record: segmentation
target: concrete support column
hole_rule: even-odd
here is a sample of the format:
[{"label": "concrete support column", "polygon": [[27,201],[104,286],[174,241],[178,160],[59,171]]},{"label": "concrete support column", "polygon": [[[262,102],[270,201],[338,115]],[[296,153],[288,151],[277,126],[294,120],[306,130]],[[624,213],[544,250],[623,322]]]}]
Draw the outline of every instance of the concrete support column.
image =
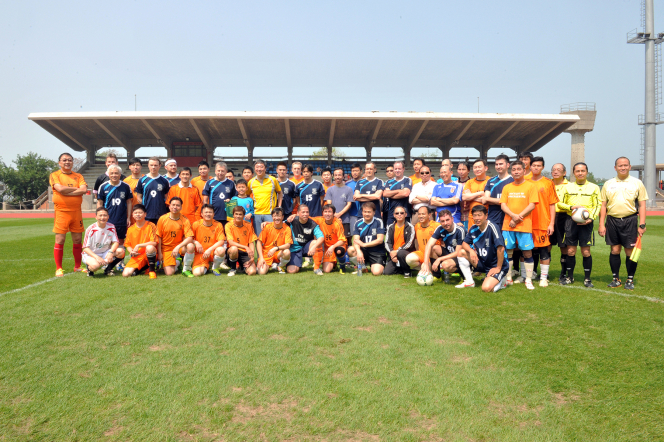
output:
[{"label": "concrete support column", "polygon": [[248,146],[247,148],[248,154],[247,156],[248,160],[248,164],[253,167],[253,163],[254,159],[253,154],[254,150],[254,146]]},{"label": "concrete support column", "polygon": [[213,167],[214,159],[214,153],[215,147],[211,147],[210,149],[206,149],[206,160],[211,167]]},{"label": "concrete support column", "polygon": [[292,146],[288,146],[287,148],[288,156],[288,170],[290,171],[293,161],[293,148]]},{"label": "concrete support column", "polygon": [[127,166],[130,159],[135,157],[137,148],[132,147],[130,147],[126,149],[127,162]]},{"label": "concrete support column", "polygon": [[442,159],[448,159],[450,158],[450,154],[451,148],[449,147],[439,147],[442,153]]},{"label": "concrete support column", "polygon": [[488,148],[484,148],[484,147],[480,145],[475,149],[478,150],[480,157],[480,159],[484,160],[486,163],[488,159]]},{"label": "concrete support column", "polygon": [[95,146],[91,146],[93,147],[88,147],[86,152],[87,156],[87,160],[90,165],[94,165],[95,161],[96,150],[97,150]]},{"label": "concrete support column", "polygon": [[327,162],[328,166],[332,167],[332,146],[328,146],[327,149]]},{"label": "concrete support column", "polygon": [[172,146],[166,146],[166,153],[167,159],[169,159],[173,157],[173,150]]},{"label": "concrete support column", "polygon": [[403,150],[405,166],[405,169],[407,169],[411,167],[411,148],[403,147],[402,150]]},{"label": "concrete support column", "polygon": [[579,162],[585,162],[585,135],[586,131],[580,130],[575,130],[570,132],[572,138],[571,145],[571,166],[569,170],[572,171],[573,165]]},{"label": "concrete support column", "polygon": [[371,161],[371,157],[372,147],[365,147],[367,162]]}]

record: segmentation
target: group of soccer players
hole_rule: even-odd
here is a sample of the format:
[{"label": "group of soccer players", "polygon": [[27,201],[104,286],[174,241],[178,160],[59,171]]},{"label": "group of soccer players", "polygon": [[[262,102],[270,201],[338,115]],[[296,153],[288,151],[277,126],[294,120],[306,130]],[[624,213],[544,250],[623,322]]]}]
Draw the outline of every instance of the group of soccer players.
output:
[{"label": "group of soccer players", "polygon": [[[169,277],[181,269],[182,276],[237,274],[296,273],[311,264],[319,277],[336,269],[341,273],[391,275],[433,274],[437,281],[458,273],[462,279],[456,288],[475,287],[474,277],[485,274],[481,288],[489,293],[519,282],[532,291],[537,277],[541,288],[548,286],[552,246],[561,248],[559,284],[574,284],[577,248],[581,248],[585,287],[593,287],[591,247],[594,243],[593,222],[600,215],[600,234],[612,248],[610,263],[614,278],[609,287],[620,287],[621,247],[629,258],[637,240],[645,231],[645,202],[648,198],[642,183],[629,175],[629,159],[622,157],[615,161],[618,176],[601,188],[587,181],[588,167],[583,162],[573,165],[574,182],[567,182],[565,166],[559,163],[551,167],[551,179],[543,175],[545,160],[526,152],[513,162],[504,154],[495,158],[495,177],[487,177],[488,166],[484,160],[457,164],[456,175],[450,160],[443,160],[437,182],[423,159],[413,160],[414,175],[404,176],[406,165],[401,160],[386,168],[387,182],[376,177],[375,163],[352,164],[350,181],[345,182],[343,168],[322,171],[323,183],[313,179],[313,166],[294,162],[290,179],[286,162],[277,164],[277,177],[268,175],[262,159],[244,170],[238,181],[223,161],[215,164],[213,177],[207,162],[201,161],[195,179],[189,167],[180,168],[172,158],[165,163],[166,175],[160,175],[161,159],[149,158],[147,175],[142,174],[142,162],[135,157],[127,162],[132,175],[125,178],[114,154],[107,157],[107,172],[98,178],[93,191],[97,198],[96,222],[83,233],[81,197],[88,189],[81,175],[72,171],[72,155],[62,154],[59,159],[60,170],[51,175],[56,215],[54,228],[56,276],[62,276],[62,247],[66,233],[71,232],[74,245],[75,271],[82,271],[81,260],[85,263],[89,277],[100,269],[111,277],[118,268],[126,278],[144,273],[154,280],[159,269]],[[636,264],[628,259],[626,289],[633,289]],[[584,222],[575,222],[570,215],[582,207],[590,214]],[[467,176],[471,166],[475,178]]]}]

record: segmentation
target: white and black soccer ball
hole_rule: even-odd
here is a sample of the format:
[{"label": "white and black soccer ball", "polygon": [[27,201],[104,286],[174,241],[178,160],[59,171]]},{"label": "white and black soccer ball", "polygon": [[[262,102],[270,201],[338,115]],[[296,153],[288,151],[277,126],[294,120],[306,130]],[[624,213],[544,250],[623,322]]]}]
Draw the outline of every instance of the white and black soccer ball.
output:
[{"label": "white and black soccer ball", "polygon": [[579,223],[584,223],[590,218],[590,214],[587,209],[583,208],[578,208],[573,210],[571,217],[574,222]]},{"label": "white and black soccer ball", "polygon": [[419,286],[429,286],[433,285],[433,281],[434,279],[432,274],[430,273],[419,273],[417,276],[416,280]]}]

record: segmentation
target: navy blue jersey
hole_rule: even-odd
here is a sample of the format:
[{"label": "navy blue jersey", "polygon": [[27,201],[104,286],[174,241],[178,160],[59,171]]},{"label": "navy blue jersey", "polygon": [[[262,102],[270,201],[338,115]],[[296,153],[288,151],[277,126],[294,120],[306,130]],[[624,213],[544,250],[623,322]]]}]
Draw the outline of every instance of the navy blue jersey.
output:
[{"label": "navy blue jersey", "polygon": [[[360,195],[366,195],[373,194],[380,190],[383,190],[384,186],[383,182],[380,178],[375,178],[370,181],[363,177],[357,184],[355,191],[359,191]],[[381,214],[381,204],[380,200],[369,201],[374,204],[375,210],[377,214]],[[358,202],[358,217],[362,216],[362,211],[361,207],[365,202]]]},{"label": "navy blue jersey", "polygon": [[168,180],[162,176],[158,176],[157,178],[152,178],[147,175],[139,179],[138,183],[135,189],[135,193],[142,195],[142,202],[147,211],[146,216],[147,219],[157,219],[168,212],[168,209],[165,202],[170,186]]},{"label": "navy blue jersey", "polygon": [[127,201],[132,200],[133,196],[130,186],[121,180],[118,185],[114,186],[109,182],[102,184],[98,190],[97,199],[101,201],[103,205],[109,212],[109,222],[114,225],[122,227],[127,225],[127,220],[128,216],[127,209]]},{"label": "navy blue jersey", "polygon": [[[501,180],[498,175],[489,179],[485,187],[485,191],[490,191],[490,197],[500,199],[502,194],[502,191],[505,185],[514,182],[514,179],[508,175],[505,179]],[[500,205],[488,204],[488,218],[498,229],[502,229],[505,214],[502,210]]]},{"label": "navy blue jersey", "polygon": [[[474,249],[483,265],[487,269],[496,267],[498,262],[498,255],[497,248],[501,246],[505,247],[504,239],[500,230],[491,222],[487,220],[487,225],[484,231],[480,230],[479,226],[473,225],[470,229],[464,240],[468,244]],[[504,264],[507,260],[507,254],[504,248],[503,252]]]},{"label": "navy blue jersey", "polygon": [[442,183],[436,185],[433,190],[432,197],[437,197],[446,199],[455,197],[459,198],[460,202],[456,204],[447,206],[434,206],[438,214],[444,210],[449,210],[452,214],[454,222],[459,224],[461,217],[461,204],[463,189],[464,185],[453,181],[448,184]]},{"label": "navy blue jersey", "polygon": [[296,186],[296,196],[300,198],[299,203],[308,207],[309,209],[309,217],[315,217],[322,216],[322,205],[321,200],[325,195],[325,187],[318,181],[314,180],[308,184],[303,181]]},{"label": "navy blue jersey", "polygon": [[[375,217],[368,223],[362,218],[357,221],[353,227],[352,236],[359,235],[361,242],[367,243],[376,239],[378,234],[385,234],[386,232],[382,219],[378,217]],[[383,243],[374,246],[365,248],[364,250],[379,253],[385,253],[385,247]]]},{"label": "navy blue jersey", "polygon": [[209,204],[213,206],[215,211],[214,218],[217,221],[226,221],[227,219],[225,200],[230,199],[237,195],[234,182],[228,179],[224,179],[223,181],[218,181],[215,177],[207,181],[203,191],[201,195],[209,197]]},{"label": "navy blue jersey", "polygon": [[442,225],[437,227],[433,234],[432,233],[432,238],[437,239],[442,239],[442,243],[444,243],[443,250],[443,256],[455,252],[457,246],[461,245],[464,240],[465,236],[465,230],[461,227],[454,224],[452,232],[448,232]]},{"label": "navy blue jersey", "polygon": [[291,180],[288,179],[284,182],[279,181],[279,184],[282,190],[283,195],[282,202],[281,206],[286,216],[291,215],[293,210],[294,204],[294,200],[296,196],[296,186]]},{"label": "navy blue jersey", "polygon": [[323,233],[317,223],[310,218],[303,224],[300,222],[299,217],[295,217],[290,227],[292,233],[293,243],[290,248],[290,252],[297,252],[306,246],[306,244],[313,240],[323,237]]},{"label": "navy blue jersey", "polygon": [[[384,212],[392,213],[397,207],[401,207],[405,209],[408,217],[410,216],[412,211],[412,207],[409,202],[409,197],[395,199],[393,198],[384,198],[383,203],[384,208],[387,207]],[[402,180],[391,179],[386,182],[383,189],[396,190],[401,190],[407,188],[412,190],[412,180],[408,177],[402,177]]]},{"label": "navy blue jersey", "polygon": [[181,180],[178,173],[177,177],[171,178],[166,174],[162,176],[169,182],[169,186],[173,186],[179,184]]}]

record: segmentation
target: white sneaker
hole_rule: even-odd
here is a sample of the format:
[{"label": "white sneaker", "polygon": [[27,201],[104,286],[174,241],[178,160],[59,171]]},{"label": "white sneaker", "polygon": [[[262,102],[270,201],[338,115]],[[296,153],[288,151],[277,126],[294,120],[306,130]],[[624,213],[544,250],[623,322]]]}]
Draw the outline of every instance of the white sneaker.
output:
[{"label": "white sneaker", "polygon": [[219,266],[222,270],[230,270],[230,268],[225,262],[224,260]]},{"label": "white sneaker", "polygon": [[494,293],[507,287],[507,278],[505,277],[494,287],[493,291]]},{"label": "white sneaker", "polygon": [[227,276],[231,277],[236,275],[236,269],[230,269],[227,275]]},{"label": "white sneaker", "polygon": [[275,263],[274,263],[270,266],[270,270],[275,271],[277,271],[278,267],[279,266]]},{"label": "white sneaker", "polygon": [[310,258],[306,258],[308,259],[305,259],[302,265],[302,268],[306,268],[312,265],[312,260]]},{"label": "white sneaker", "polygon": [[525,282],[525,287],[529,290],[534,290],[534,286],[531,279],[526,279]]},{"label": "white sneaker", "polygon": [[513,282],[518,284],[521,283],[523,283],[527,280],[524,277],[520,276],[514,280],[513,281]]},{"label": "white sneaker", "polygon": [[548,287],[549,283],[548,284],[548,279],[544,278],[541,278],[539,284],[540,287]]},{"label": "white sneaker", "polygon": [[460,284],[455,286],[455,288],[468,288],[475,287],[475,285],[474,281],[469,283],[469,282],[464,281]]}]

